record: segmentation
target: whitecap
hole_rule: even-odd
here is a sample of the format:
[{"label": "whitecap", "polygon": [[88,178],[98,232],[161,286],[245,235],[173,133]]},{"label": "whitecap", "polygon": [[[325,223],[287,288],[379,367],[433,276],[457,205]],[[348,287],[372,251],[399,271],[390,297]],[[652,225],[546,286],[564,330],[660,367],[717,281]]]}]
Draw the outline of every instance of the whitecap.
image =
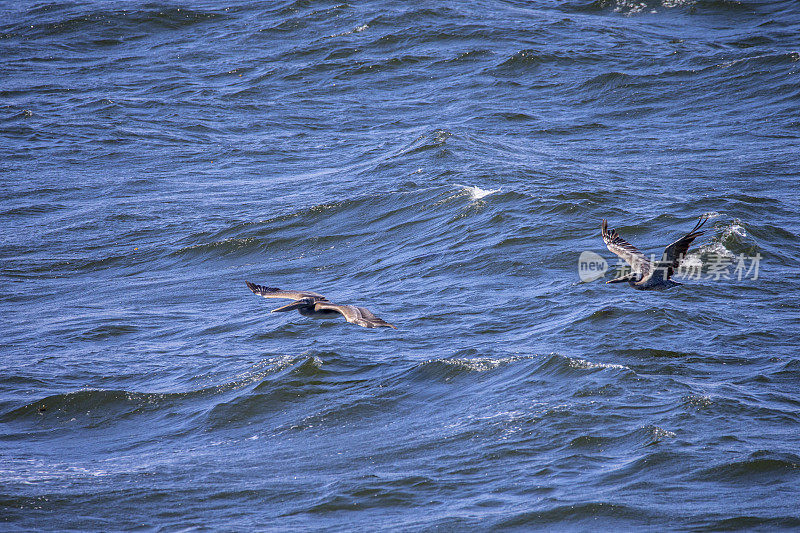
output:
[{"label": "whitecap", "polygon": [[434,363],[437,362],[471,371],[481,372],[494,369],[504,364],[518,361],[522,359],[527,359],[530,357],[520,356],[512,356],[508,357],[495,358],[487,357],[481,357],[468,359],[464,358],[434,359],[425,362],[424,364]]},{"label": "whitecap", "polygon": [[676,438],[676,433],[654,425],[649,425],[644,427],[650,434],[651,438],[653,439],[650,444],[656,443],[666,438]]},{"label": "whitecap", "polygon": [[746,230],[739,219],[734,219],[729,225],[721,225],[714,228],[718,231],[711,241],[702,245],[694,252],[688,255],[684,261],[685,263],[695,257],[701,262],[709,256],[715,256],[727,258],[734,258],[736,255],[728,248],[732,244],[742,242],[747,236]]},{"label": "whitecap", "polygon": [[597,363],[578,358],[568,358],[568,364],[571,368],[582,369],[605,369],[632,370],[628,367],[623,365],[608,363]]},{"label": "whitecap", "polygon": [[369,23],[364,24],[356,27],[354,29],[343,32],[329,35],[333,38],[336,37],[340,37],[362,32],[369,28]]},{"label": "whitecap", "polygon": [[475,186],[460,186],[464,190],[468,192],[472,200],[478,200],[495,193],[500,192],[500,189],[483,189],[479,187]]},{"label": "whitecap", "polygon": [[731,226],[730,226],[724,230],[722,237],[724,239],[734,235],[741,237],[746,237],[747,235],[745,230],[743,226],[741,225],[739,220],[734,220]]}]

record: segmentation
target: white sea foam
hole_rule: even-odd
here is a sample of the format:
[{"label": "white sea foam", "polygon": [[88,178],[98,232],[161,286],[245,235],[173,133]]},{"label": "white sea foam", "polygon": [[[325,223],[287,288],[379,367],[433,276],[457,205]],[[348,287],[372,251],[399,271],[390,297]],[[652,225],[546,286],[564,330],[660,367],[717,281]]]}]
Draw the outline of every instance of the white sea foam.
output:
[{"label": "white sea foam", "polygon": [[478,200],[483,198],[494,193],[500,192],[500,189],[483,189],[479,187],[475,186],[459,186],[468,192],[472,200]]},{"label": "white sea foam", "polygon": [[582,369],[608,369],[631,370],[629,367],[623,365],[608,363],[596,363],[578,358],[568,358],[568,364],[571,368]]},{"label": "white sea foam", "polygon": [[457,358],[433,360],[426,361],[426,363],[438,362],[466,369],[467,370],[480,372],[494,369],[505,363],[514,362],[524,358],[519,356],[509,356],[511,357],[499,358],[482,357],[469,359]]},{"label": "white sea foam", "polygon": [[740,237],[746,237],[747,235],[745,230],[738,219],[735,219],[733,223],[727,228],[724,230],[722,238],[724,239],[729,237],[733,235]]},{"label": "white sea foam", "polygon": [[633,0],[619,0],[612,3],[614,6],[614,11],[626,15],[634,15],[644,12],[657,13],[659,8],[664,8],[668,9],[688,5],[694,4],[697,0],[669,0],[653,1],[649,0],[645,1]]},{"label": "white sea foam", "polygon": [[[715,228],[718,232],[710,242],[702,245],[694,253],[687,255],[684,263],[688,265],[690,261],[702,262],[702,257],[708,255],[714,255],[722,257],[732,258],[736,255],[726,247],[726,243],[740,241],[747,236],[746,230],[739,219],[734,219],[728,226],[719,226]],[[706,216],[713,218],[720,215],[716,213],[711,213]]]},{"label": "white sea foam", "polygon": [[358,26],[351,30],[343,32],[329,35],[332,37],[338,37],[350,35],[354,33],[359,33],[364,31],[369,28],[369,24],[366,23]]},{"label": "white sea foam", "polygon": [[662,428],[657,426],[652,425],[650,426],[646,426],[646,428],[650,433],[653,439],[653,442],[657,442],[665,438],[672,438],[676,437],[676,433]]}]

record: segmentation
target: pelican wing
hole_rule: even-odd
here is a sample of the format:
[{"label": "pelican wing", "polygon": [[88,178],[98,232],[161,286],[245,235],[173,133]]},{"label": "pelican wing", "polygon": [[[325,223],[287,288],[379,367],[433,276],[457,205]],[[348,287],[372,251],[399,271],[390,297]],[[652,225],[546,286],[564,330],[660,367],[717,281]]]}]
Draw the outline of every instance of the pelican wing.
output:
[{"label": "pelican wing", "polygon": [[276,288],[253,284],[252,282],[246,281],[247,286],[253,293],[268,298],[276,298],[298,300],[311,299],[312,301],[323,300],[327,300],[325,297],[315,292],[306,291],[283,290]]},{"label": "pelican wing", "polygon": [[677,267],[686,254],[690,246],[695,239],[705,233],[704,231],[698,231],[705,223],[708,219],[704,216],[701,216],[699,221],[692,230],[682,237],[665,248],[662,258],[662,262],[668,264],[670,275],[673,269]]},{"label": "pelican wing", "polygon": [[618,234],[616,230],[608,231],[607,222],[604,218],[601,226],[603,239],[610,251],[618,256],[629,264],[634,272],[639,272],[644,278],[652,271],[652,263],[636,247],[629,243]]},{"label": "pelican wing", "polygon": [[313,306],[316,301],[310,298],[302,298],[304,299],[297,300],[272,310],[271,312],[285,312],[293,310],[298,310],[305,307],[307,308]]},{"label": "pelican wing", "polygon": [[319,301],[315,303],[315,311],[328,310],[338,312],[343,315],[347,322],[353,323],[366,328],[389,327],[397,330],[397,328],[376,316],[366,308],[349,305],[342,305],[324,301]]}]

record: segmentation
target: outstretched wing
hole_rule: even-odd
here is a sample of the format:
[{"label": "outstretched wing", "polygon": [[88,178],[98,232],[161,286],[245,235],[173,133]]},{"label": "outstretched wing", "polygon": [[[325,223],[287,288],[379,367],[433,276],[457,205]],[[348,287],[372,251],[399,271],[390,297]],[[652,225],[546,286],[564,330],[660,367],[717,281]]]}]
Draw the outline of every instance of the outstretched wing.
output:
[{"label": "outstretched wing", "polygon": [[285,312],[293,310],[299,310],[303,308],[309,308],[313,306],[316,301],[310,298],[303,298],[282,306],[278,308],[272,310],[271,312]]},{"label": "outstretched wing", "polygon": [[705,223],[709,219],[705,216],[701,216],[699,221],[692,230],[682,237],[665,248],[662,258],[662,263],[668,265],[669,275],[672,275],[674,268],[677,268],[680,262],[684,257],[693,241],[698,237],[704,234],[704,231],[698,231]]},{"label": "outstretched wing", "polygon": [[319,301],[315,303],[315,311],[328,310],[338,312],[343,315],[347,322],[353,323],[363,327],[371,328],[384,327],[397,328],[376,316],[366,308],[348,305],[344,305],[336,304],[325,301]]},{"label": "outstretched wing", "polygon": [[629,264],[634,272],[640,273],[645,278],[652,270],[652,264],[644,255],[641,251],[624,239],[614,230],[609,231],[607,225],[607,221],[603,218],[601,227],[603,239],[610,251],[618,256]]},{"label": "outstretched wing", "polygon": [[309,291],[303,291],[283,290],[276,288],[253,284],[252,282],[246,281],[247,286],[255,294],[268,298],[276,298],[297,300],[310,299],[313,301],[322,300],[326,300],[325,297],[317,293]]}]

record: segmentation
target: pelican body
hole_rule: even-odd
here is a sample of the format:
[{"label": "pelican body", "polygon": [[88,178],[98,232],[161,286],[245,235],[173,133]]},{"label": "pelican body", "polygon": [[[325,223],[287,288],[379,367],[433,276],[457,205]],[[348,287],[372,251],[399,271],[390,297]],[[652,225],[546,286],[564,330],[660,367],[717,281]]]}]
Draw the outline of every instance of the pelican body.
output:
[{"label": "pelican body", "polygon": [[323,295],[309,291],[283,290],[277,288],[258,285],[246,281],[247,286],[253,293],[268,298],[292,299],[293,302],[272,310],[272,312],[283,312],[296,310],[303,316],[326,319],[344,317],[346,321],[366,328],[389,327],[397,330],[397,328],[376,316],[366,308],[350,305],[345,305],[332,303]]},{"label": "pelican body", "polygon": [[705,233],[699,229],[707,222],[707,217],[701,216],[699,221],[691,231],[665,248],[660,261],[652,262],[646,258],[642,252],[622,238],[615,230],[608,230],[606,219],[602,220],[601,228],[603,239],[609,250],[628,263],[631,267],[633,272],[628,275],[613,279],[605,283],[621,283],[626,282],[635,289],[642,290],[664,290],[681,284],[671,279],[676,269],[685,256],[691,243],[699,236]]}]

